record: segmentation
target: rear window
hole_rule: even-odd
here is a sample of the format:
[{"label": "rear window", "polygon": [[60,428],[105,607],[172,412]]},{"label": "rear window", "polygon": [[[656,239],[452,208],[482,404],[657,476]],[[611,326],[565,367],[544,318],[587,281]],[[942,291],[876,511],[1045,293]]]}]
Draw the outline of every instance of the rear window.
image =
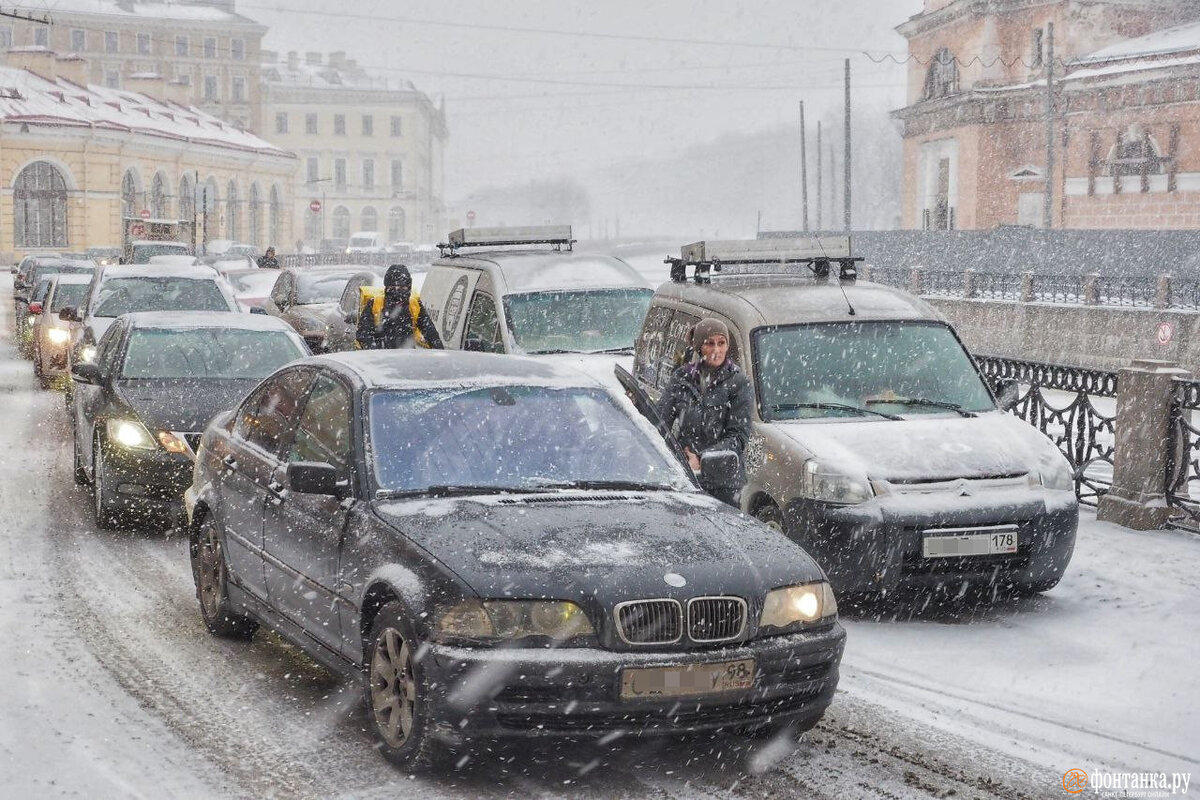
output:
[{"label": "rear window", "polygon": [[329,275],[297,274],[296,303],[301,304],[311,304],[334,303],[339,302],[346,285],[355,273],[350,272]]},{"label": "rear window", "polygon": [[96,317],[115,317],[125,313],[148,311],[192,310],[215,311],[233,311],[214,279],[167,277],[129,277],[108,279],[101,285],[93,313]]},{"label": "rear window", "polygon": [[179,243],[163,243],[136,245],[132,247],[132,264],[149,264],[151,257],[159,255],[190,255],[190,247]]}]

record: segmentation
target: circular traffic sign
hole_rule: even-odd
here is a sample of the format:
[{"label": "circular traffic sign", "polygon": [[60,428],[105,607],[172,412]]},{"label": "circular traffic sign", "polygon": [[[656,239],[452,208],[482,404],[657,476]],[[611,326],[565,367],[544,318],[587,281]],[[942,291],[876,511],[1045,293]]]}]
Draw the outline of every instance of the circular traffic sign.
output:
[{"label": "circular traffic sign", "polygon": [[144,208],[139,212],[142,219],[150,219],[151,213],[149,209]]},{"label": "circular traffic sign", "polygon": [[315,199],[310,202],[309,208],[311,212],[315,214],[321,212],[322,205],[320,201]]},{"label": "circular traffic sign", "polygon": [[473,222],[476,218],[476,214],[473,210],[469,210],[466,215],[466,217],[469,222]]},{"label": "circular traffic sign", "polygon": [[1162,322],[1158,324],[1156,331],[1156,342],[1161,346],[1166,346],[1170,344],[1173,339],[1174,331],[1174,325],[1170,322]]}]

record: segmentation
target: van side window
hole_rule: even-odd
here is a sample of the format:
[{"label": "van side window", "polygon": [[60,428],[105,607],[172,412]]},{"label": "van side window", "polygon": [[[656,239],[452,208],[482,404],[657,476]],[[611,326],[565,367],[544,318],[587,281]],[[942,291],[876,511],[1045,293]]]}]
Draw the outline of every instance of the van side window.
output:
[{"label": "van side window", "polygon": [[659,359],[658,387],[665,387],[673,371],[684,363],[689,356],[690,344],[689,338],[692,329],[700,318],[692,314],[681,311],[676,311],[667,329],[666,345]]},{"label": "van side window", "polygon": [[669,308],[662,306],[649,308],[641,331],[635,353],[634,375],[638,380],[655,387],[658,383],[657,373],[662,352],[666,344],[667,328],[673,311]]},{"label": "van side window", "polygon": [[495,303],[491,296],[480,292],[473,297],[469,313],[465,335],[465,339],[477,339],[482,343],[482,352],[500,353],[504,352],[503,343],[500,336],[499,321]]}]

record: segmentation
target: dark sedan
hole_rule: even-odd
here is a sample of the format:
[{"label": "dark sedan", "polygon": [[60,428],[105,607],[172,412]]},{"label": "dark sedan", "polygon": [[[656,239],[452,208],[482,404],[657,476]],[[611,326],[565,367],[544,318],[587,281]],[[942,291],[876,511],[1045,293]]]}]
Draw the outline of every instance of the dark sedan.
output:
[{"label": "dark sedan", "polygon": [[246,637],[264,622],[328,668],[363,684],[373,732],[385,757],[407,768],[427,766],[442,747],[472,736],[608,736],[787,726],[799,731],[816,724],[833,697],[845,637],[825,575],[798,545],[705,495],[630,405],[581,373],[540,360],[459,352],[365,351],[316,357],[288,366],[267,379],[234,411],[215,418],[202,439],[192,487],[186,493],[192,561],[202,616],[212,634]]},{"label": "dark sedan", "polygon": [[37,258],[29,264],[27,271],[18,275],[18,279],[14,281],[14,318],[18,349],[21,355],[27,358],[32,357],[33,343],[32,318],[28,308],[34,290],[48,274],[92,274],[96,269],[96,264],[89,260],[70,259],[58,256],[44,256]]},{"label": "dark sedan", "polygon": [[267,314],[281,318],[293,327],[305,340],[315,354],[327,350],[327,339],[331,323],[336,319],[340,324],[342,313],[338,305],[347,283],[356,276],[373,272],[370,267],[352,265],[303,269],[282,269],[264,305]]},{"label": "dark sedan", "polygon": [[170,520],[180,517],[182,494],[191,481],[194,450],[207,423],[214,415],[231,408],[258,382],[284,364],[309,354],[304,344],[286,324],[266,316],[206,312],[144,312],[119,316],[101,339],[93,362],[74,364],[71,373],[75,387],[71,403],[74,432],[74,472],[77,483],[92,483],[97,525],[111,529],[133,515]]}]

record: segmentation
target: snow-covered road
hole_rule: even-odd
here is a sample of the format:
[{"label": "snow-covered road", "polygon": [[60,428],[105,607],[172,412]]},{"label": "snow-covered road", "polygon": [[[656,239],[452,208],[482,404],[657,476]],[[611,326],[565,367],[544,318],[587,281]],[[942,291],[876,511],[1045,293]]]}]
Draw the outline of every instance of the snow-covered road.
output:
[{"label": "snow-covered road", "polygon": [[5,310],[0,316],[0,507],[6,535],[0,539],[0,631],[6,646],[0,668],[0,785],[10,797],[549,797],[563,795],[615,797],[1063,797],[1062,774],[1071,768],[1187,772],[1200,779],[1200,578],[1200,536],[1173,532],[1137,533],[1084,517],[1076,555],[1062,585],[1038,599],[936,608],[891,605],[846,616],[849,638],[839,694],[824,722],[796,748],[730,735],[673,740],[481,745],[448,775],[410,777],[391,768],[374,752],[363,728],[359,698],[280,640],[262,632],[249,644],[215,640],[205,632],[196,608],[184,542],[179,537],[139,531],[101,532],[92,523],[88,493],[71,482],[69,430],[60,395],[38,390],[29,363],[18,359],[11,345],[10,278],[0,281]]}]

